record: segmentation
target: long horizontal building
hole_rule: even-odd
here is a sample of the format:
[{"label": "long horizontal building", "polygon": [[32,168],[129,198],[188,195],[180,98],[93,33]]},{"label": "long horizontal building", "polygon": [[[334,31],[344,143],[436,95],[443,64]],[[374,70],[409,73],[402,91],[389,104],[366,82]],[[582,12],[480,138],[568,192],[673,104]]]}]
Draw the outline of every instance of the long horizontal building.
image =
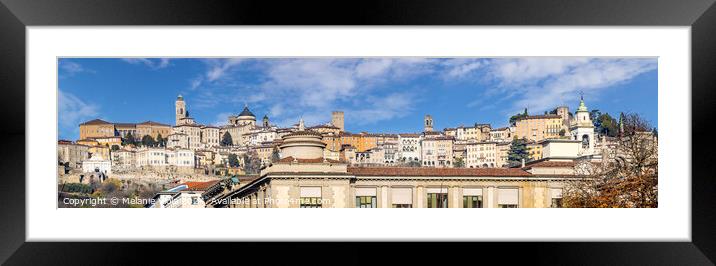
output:
[{"label": "long horizontal building", "polygon": [[449,208],[533,208],[560,207],[563,183],[566,179],[575,178],[574,172],[561,168],[557,171],[546,171],[542,168],[564,167],[565,163],[549,163],[537,162],[533,165],[526,165],[522,168],[467,168],[387,167],[349,167],[345,162],[326,159],[320,156],[325,145],[318,145],[320,136],[304,133],[300,130],[283,138],[292,146],[281,146],[281,155],[290,154],[262,170],[258,178],[206,204],[210,207],[248,208]]},{"label": "long horizontal building", "polygon": [[563,182],[567,176],[555,174],[549,175],[537,175],[518,168],[425,168],[373,167],[353,168],[340,164],[326,165],[321,161],[312,162],[298,161],[297,165],[316,170],[299,172],[290,171],[291,165],[282,165],[285,171],[270,172],[217,201],[216,207],[300,208],[448,208],[534,208],[559,207]]},{"label": "long horizontal building", "polygon": [[165,137],[172,133],[172,126],[151,121],[147,121],[140,123],[112,123],[99,119],[95,119],[83,123],[79,125],[80,135],[80,139],[111,137],[120,136],[118,137],[124,137],[130,133],[137,139],[141,139],[142,136],[149,135],[156,139],[159,134]]}]

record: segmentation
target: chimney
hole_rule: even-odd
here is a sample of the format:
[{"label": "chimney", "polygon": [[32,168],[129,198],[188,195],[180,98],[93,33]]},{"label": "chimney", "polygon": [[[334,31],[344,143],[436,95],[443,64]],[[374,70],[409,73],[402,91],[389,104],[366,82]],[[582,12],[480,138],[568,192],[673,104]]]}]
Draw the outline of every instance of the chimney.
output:
[{"label": "chimney", "polygon": [[525,159],[523,158],[521,162],[521,167],[524,168],[525,166]]}]

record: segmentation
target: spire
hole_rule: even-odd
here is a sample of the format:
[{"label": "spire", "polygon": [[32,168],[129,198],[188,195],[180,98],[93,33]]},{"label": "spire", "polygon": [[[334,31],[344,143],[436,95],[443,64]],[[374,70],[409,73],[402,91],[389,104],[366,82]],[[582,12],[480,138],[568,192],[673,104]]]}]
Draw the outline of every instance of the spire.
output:
[{"label": "spire", "polygon": [[180,93],[177,98],[177,100],[183,100],[183,97]]},{"label": "spire", "polygon": [[305,129],[304,122],[302,118],[302,116],[299,121],[299,126],[298,130],[300,131],[304,131]]},{"label": "spire", "polygon": [[580,98],[580,104],[577,110],[578,112],[581,111],[587,112],[588,110],[588,109],[585,104],[583,98],[583,94]]}]

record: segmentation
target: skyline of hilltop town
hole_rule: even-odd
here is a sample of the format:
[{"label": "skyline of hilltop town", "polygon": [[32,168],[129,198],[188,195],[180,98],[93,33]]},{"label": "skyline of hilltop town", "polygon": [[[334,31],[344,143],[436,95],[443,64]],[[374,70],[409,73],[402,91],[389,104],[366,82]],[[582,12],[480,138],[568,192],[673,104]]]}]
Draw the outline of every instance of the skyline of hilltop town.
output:
[{"label": "skyline of hilltop town", "polygon": [[436,130],[478,124],[489,124],[494,128],[510,126],[510,117],[527,109],[531,116],[553,111],[558,106],[577,107],[581,95],[587,100],[591,109],[617,117],[620,112],[638,113],[657,128],[657,59],[527,58],[472,59],[402,58],[340,59],[313,58],[295,59],[223,59],[127,58],[121,59],[63,58],[58,61],[59,93],[59,112],[58,119],[59,139],[76,140],[80,138],[79,124],[95,119],[123,123],[138,123],[149,121],[170,125],[175,124],[172,99],[180,94],[184,97],[191,116],[202,124],[220,127],[229,124],[228,116],[240,113],[247,106],[258,117],[267,116],[277,127],[290,127],[302,118],[308,126],[330,123],[332,110],[344,111],[346,132],[392,133],[422,132],[424,115],[431,114]]},{"label": "skyline of hilltop town", "polygon": [[58,206],[65,207],[232,208],[582,208],[607,207],[658,208],[658,108],[657,63],[655,58],[539,58],[417,58],[189,59],[60,59],[59,66]]}]

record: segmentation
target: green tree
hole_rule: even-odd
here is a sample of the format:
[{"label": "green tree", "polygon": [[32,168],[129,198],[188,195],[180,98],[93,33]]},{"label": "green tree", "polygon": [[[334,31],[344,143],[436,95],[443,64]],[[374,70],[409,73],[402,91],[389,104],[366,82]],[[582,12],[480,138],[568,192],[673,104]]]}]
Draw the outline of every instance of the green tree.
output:
[{"label": "green tree", "polygon": [[271,161],[274,162],[276,162],[280,160],[280,155],[279,151],[277,147],[274,147],[271,157]]},{"label": "green tree", "polygon": [[229,166],[232,167],[239,167],[240,165],[237,155],[232,153],[228,157]]},{"label": "green tree", "polygon": [[162,137],[163,136],[159,133],[157,136],[157,140],[156,141],[158,146],[161,147],[165,147],[167,139]]},{"label": "green tree", "polygon": [[150,147],[155,146],[156,142],[152,136],[148,135],[144,135],[142,138],[142,145],[148,147]]},{"label": "green tree", "polygon": [[464,159],[460,157],[454,159],[453,166],[457,168],[461,168],[465,167]]},{"label": "green tree", "polygon": [[234,143],[233,142],[231,135],[227,132],[225,132],[225,133],[222,137],[222,139],[220,145],[223,146],[230,146]]},{"label": "green tree", "polygon": [[247,152],[247,153],[243,155],[244,166],[243,168],[245,173],[248,174],[257,174],[260,172],[261,166],[261,160],[255,152]]},{"label": "green tree", "polygon": [[512,141],[510,149],[508,153],[508,162],[509,166],[514,166],[521,165],[523,159],[528,162],[530,159],[527,149],[526,143],[527,143],[525,139],[516,139]]},{"label": "green tree", "polygon": [[511,116],[509,120],[510,124],[514,126],[516,123],[516,121],[520,119],[528,116],[527,108],[525,108],[523,113],[519,113],[512,116]]},{"label": "green tree", "polygon": [[134,136],[130,133],[126,133],[128,134],[122,139],[122,144],[125,145],[136,145],[136,140]]},{"label": "green tree", "polygon": [[117,151],[121,148],[119,146],[115,144],[116,145],[112,145],[111,148],[112,151]]},{"label": "green tree", "polygon": [[607,113],[601,114],[597,117],[595,124],[595,130],[599,133],[607,136],[614,137],[618,135],[619,130],[619,126],[618,121]]}]

